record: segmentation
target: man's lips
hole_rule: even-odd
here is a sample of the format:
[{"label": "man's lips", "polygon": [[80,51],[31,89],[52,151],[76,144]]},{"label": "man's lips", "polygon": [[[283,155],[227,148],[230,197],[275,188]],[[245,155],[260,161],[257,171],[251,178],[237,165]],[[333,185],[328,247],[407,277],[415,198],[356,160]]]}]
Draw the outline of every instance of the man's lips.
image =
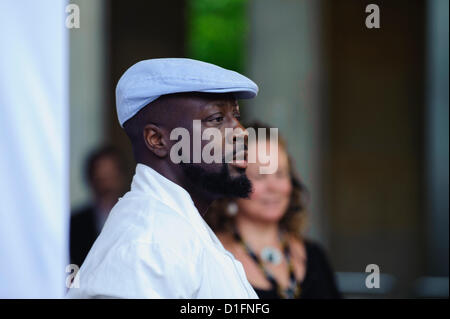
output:
[{"label": "man's lips", "polygon": [[238,161],[234,161],[230,163],[228,163],[232,166],[241,168],[246,169],[248,165],[248,162],[245,160],[236,160]]}]

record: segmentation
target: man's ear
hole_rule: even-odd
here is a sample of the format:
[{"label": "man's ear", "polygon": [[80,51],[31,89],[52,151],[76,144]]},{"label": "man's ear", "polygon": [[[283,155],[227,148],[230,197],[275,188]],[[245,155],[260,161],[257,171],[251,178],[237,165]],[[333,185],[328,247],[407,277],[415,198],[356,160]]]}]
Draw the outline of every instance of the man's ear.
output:
[{"label": "man's ear", "polygon": [[165,131],[159,127],[153,124],[147,124],[143,130],[143,135],[145,144],[147,148],[151,151],[157,156],[162,158],[166,156],[169,152],[167,140],[168,136],[166,136]]}]

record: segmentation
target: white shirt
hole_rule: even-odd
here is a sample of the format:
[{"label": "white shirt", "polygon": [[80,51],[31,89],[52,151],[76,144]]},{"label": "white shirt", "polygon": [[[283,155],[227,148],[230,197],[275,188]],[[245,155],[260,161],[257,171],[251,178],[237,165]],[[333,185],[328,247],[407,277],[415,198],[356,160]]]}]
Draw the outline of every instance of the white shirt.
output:
[{"label": "white shirt", "polygon": [[101,232],[76,276],[75,282],[79,284],[79,288],[71,288],[67,294],[69,298],[223,298],[257,298],[256,294],[246,278],[242,264],[238,261],[226,250],[198,212],[188,192],[146,165],[138,164],[130,191],[114,206]]}]

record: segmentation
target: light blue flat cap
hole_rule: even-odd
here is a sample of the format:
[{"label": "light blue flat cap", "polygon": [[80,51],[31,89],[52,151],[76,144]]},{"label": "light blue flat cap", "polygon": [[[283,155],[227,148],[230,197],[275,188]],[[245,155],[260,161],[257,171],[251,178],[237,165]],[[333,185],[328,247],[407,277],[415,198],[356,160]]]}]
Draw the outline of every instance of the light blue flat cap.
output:
[{"label": "light blue flat cap", "polygon": [[123,74],[118,83],[116,89],[116,105],[119,122],[122,127],[127,120],[131,118],[145,106],[162,95],[185,92],[228,93],[232,91],[237,99],[247,99],[255,97],[258,92],[258,86],[252,81],[246,77],[234,71],[228,70],[212,64],[191,59],[181,58],[162,58],[160,59],[152,59],[141,61],[133,65]]}]

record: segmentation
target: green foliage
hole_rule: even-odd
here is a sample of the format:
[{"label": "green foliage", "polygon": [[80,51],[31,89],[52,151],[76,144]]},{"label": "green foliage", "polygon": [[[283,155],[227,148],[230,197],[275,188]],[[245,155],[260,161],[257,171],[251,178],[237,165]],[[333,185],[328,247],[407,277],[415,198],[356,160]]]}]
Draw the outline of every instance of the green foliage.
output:
[{"label": "green foliage", "polygon": [[246,8],[247,0],[188,0],[188,57],[216,64],[220,66],[242,72],[244,66],[247,29]]}]

